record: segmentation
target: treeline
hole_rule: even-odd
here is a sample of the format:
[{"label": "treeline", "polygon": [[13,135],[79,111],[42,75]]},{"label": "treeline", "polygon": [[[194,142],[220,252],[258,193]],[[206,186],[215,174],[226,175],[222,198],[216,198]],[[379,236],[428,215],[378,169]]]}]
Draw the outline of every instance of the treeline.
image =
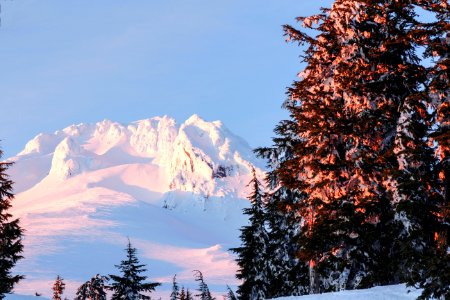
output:
[{"label": "treeline", "polygon": [[242,246],[232,249],[238,256],[239,271],[237,277],[243,280],[238,290],[239,299],[262,299],[283,296],[309,294],[403,283],[423,289],[422,299],[450,299],[450,18],[450,6],[447,0],[413,0],[403,1],[381,0],[336,0],[330,8],[323,8],[318,15],[296,18],[307,31],[288,25],[284,26],[287,40],[307,47],[302,56],[305,68],[287,92],[288,99],[283,104],[290,117],[276,125],[272,147],[256,149],[256,153],[267,161],[269,170],[263,186],[255,177],[252,182],[253,194],[249,197],[253,205],[243,212],[250,217],[250,224],[241,229]]},{"label": "treeline", "polygon": [[[93,277],[81,285],[77,290],[75,300],[108,300],[108,291],[112,291],[111,300],[140,300],[151,299],[150,293],[156,289],[162,283],[152,282],[146,282],[147,277],[141,273],[146,272],[145,265],[140,263],[136,255],[136,248],[132,247],[131,243],[129,242],[126,249],[127,257],[120,264],[115,266],[120,270],[120,275],[113,275],[103,276],[98,274]],[[205,281],[202,272],[198,270],[194,270],[194,278],[199,284],[198,289],[193,292],[183,286],[180,287],[176,280],[176,274],[173,278],[172,286],[172,290],[169,300],[192,300],[196,299],[203,300],[216,300],[212,296],[208,286]],[[65,288],[65,284],[63,278],[58,275],[52,287],[53,293],[52,300],[64,300],[63,295]],[[226,299],[236,299],[232,290],[228,286],[228,294],[223,297]]]}]

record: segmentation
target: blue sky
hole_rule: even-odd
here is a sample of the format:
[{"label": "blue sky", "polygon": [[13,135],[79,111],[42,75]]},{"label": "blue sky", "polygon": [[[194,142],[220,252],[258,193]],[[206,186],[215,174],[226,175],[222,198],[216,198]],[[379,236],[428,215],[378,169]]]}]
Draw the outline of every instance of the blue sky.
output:
[{"label": "blue sky", "polygon": [[281,26],[287,23],[294,24],[296,16],[316,13],[320,6],[330,6],[332,1],[272,0],[265,1],[243,0],[214,1],[208,0],[173,0],[161,1],[139,0],[0,0],[1,7],[0,48],[0,138],[5,157],[12,156],[22,149],[26,142],[41,132],[52,132],[72,124],[109,119],[124,123],[160,115],[169,115],[182,122],[195,112],[208,121],[222,120],[229,129],[243,137],[254,147],[270,144],[274,126],[287,115],[281,108],[286,90],[302,67],[299,58],[301,50],[298,46],[285,43]]}]

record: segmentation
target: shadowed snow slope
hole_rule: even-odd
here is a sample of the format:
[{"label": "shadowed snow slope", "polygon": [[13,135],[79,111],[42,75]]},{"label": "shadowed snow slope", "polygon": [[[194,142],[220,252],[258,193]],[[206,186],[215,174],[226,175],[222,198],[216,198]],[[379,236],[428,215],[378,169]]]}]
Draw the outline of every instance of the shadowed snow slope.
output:
[{"label": "shadowed snow slope", "polygon": [[15,198],[12,211],[26,230],[24,258],[15,270],[27,276],[15,290],[23,295],[37,292],[49,297],[53,280],[60,274],[67,283],[67,296],[73,296],[77,286],[98,273],[105,275],[117,273],[114,267],[125,255],[124,250],[129,236],[142,261],[148,265],[147,275],[157,281],[168,283],[158,288],[160,295],[166,295],[172,278],[175,273],[180,284],[194,288],[192,269],[200,269],[212,290],[220,293],[225,290],[225,284],[236,284],[234,276],[237,267],[227,249],[239,245],[239,228],[247,221],[240,211],[249,203],[246,199],[252,166],[256,168],[258,175],[262,177],[261,162],[255,159],[251,149],[245,141],[232,133],[219,121],[207,122],[195,115],[180,125],[168,117],[157,117],[124,125],[107,120],[94,124],[73,125],[52,134],[40,134],[28,143],[23,151],[8,160],[15,162],[9,172],[15,183]]}]

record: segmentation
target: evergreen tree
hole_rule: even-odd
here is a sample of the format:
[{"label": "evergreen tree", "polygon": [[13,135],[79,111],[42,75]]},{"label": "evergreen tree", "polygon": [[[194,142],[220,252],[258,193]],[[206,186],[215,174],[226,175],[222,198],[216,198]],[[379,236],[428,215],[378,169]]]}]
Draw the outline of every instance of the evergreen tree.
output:
[{"label": "evergreen tree", "polygon": [[113,282],[109,289],[113,291],[112,300],[127,300],[150,299],[150,297],[141,293],[142,292],[151,292],[161,283],[146,283],[147,276],[139,275],[146,271],[144,264],[140,264],[138,259],[136,256],[136,249],[132,247],[131,243],[129,240],[126,250],[127,254],[127,258],[121,262],[121,264],[116,266],[121,272],[121,276],[115,275],[109,275],[109,276]]},{"label": "evergreen tree", "polygon": [[[414,268],[402,258],[410,253],[424,261],[432,252],[435,246],[430,236],[430,229],[438,224],[434,214],[439,202],[439,187],[430,146],[425,142],[434,117],[428,110],[431,101],[427,91],[427,73],[416,54],[418,42],[417,29],[420,24],[415,13],[415,8],[411,1],[389,1],[337,0],[330,9],[323,9],[321,14],[298,19],[304,27],[317,30],[317,36],[313,37],[290,26],[284,26],[289,40],[309,45],[303,58],[308,65],[288,92],[289,98],[285,103],[292,119],[279,124],[283,134],[275,143],[276,147],[282,140],[281,151],[292,141],[291,155],[282,161],[274,172],[283,187],[305,197],[294,206],[302,222],[299,243],[299,258],[309,265],[310,293],[330,290],[350,289],[397,283],[404,280],[406,271],[403,267]],[[424,213],[416,211],[419,207],[425,209]],[[417,1],[424,4],[432,1]]]},{"label": "evergreen tree", "polygon": [[[14,275],[10,272],[20,258],[22,258],[21,254],[23,250],[22,239],[23,231],[19,224],[19,219],[10,220],[13,216],[7,212],[11,207],[11,202],[14,196],[12,192],[13,188],[13,182],[11,181],[6,173],[7,169],[11,166],[11,163],[5,162],[0,162],[0,299],[5,298],[4,294],[12,292],[14,285],[24,278],[22,275]],[[3,154],[0,149],[0,160]]]},{"label": "evergreen tree", "polygon": [[184,286],[183,288],[182,286],[179,296],[180,297],[176,299],[183,300],[193,300],[193,297],[191,293],[188,288],[185,292]]},{"label": "evergreen tree", "polygon": [[249,216],[249,220],[250,224],[241,228],[241,233],[240,238],[242,243],[241,247],[229,249],[238,255],[237,261],[239,268],[236,277],[242,280],[242,284],[238,287],[237,293],[240,299],[249,299],[253,300],[266,298],[268,283],[267,249],[268,237],[265,225],[265,217],[263,209],[263,200],[264,196],[261,190],[261,185],[256,176],[255,170],[253,170],[253,178],[249,184],[252,188],[252,194],[248,197],[251,202],[251,206],[243,210],[244,214]]},{"label": "evergreen tree", "polygon": [[[285,103],[296,124],[296,135],[300,138],[294,151],[294,156],[283,165],[290,171],[279,172],[283,182],[293,183],[305,196],[298,208],[304,222],[300,242],[300,257],[309,263],[310,272],[310,293],[329,290],[350,289],[397,282],[394,266],[387,263],[391,253],[396,225],[389,195],[383,183],[384,169],[396,167],[395,157],[387,155],[393,142],[392,133],[396,127],[398,117],[396,103],[401,100],[395,95],[382,96],[398,84],[402,74],[396,74],[397,63],[401,63],[405,52],[399,51],[391,56],[391,50],[384,47],[395,45],[394,36],[389,36],[392,24],[387,24],[385,6],[365,3],[365,1],[342,1],[335,2],[330,10],[323,10],[322,14],[299,19],[305,27],[318,29],[319,34],[316,39],[289,26],[285,27],[288,37],[301,43],[310,43],[304,59],[308,65],[301,75],[302,79],[289,89],[290,99]],[[383,269],[392,266],[390,271]]]},{"label": "evergreen tree", "polygon": [[179,287],[176,281],[176,276],[175,274],[173,278],[172,291],[170,296],[170,300],[176,300],[178,299],[180,294],[179,289]]},{"label": "evergreen tree", "polygon": [[188,288],[186,291],[186,298],[184,299],[189,300],[193,300],[194,299],[190,291],[189,290]]},{"label": "evergreen tree", "polygon": [[184,285],[181,289],[180,294],[179,292],[179,297],[176,299],[182,300],[186,300],[186,293],[184,287]]},{"label": "evergreen tree", "polygon": [[[199,300],[212,300],[216,299],[212,297],[208,287],[206,283],[204,281],[203,274],[198,270],[194,270],[195,276],[195,280],[199,282],[199,289],[198,287],[199,294],[195,295],[201,299]],[[187,298],[189,297],[188,294],[190,292],[187,292]]]},{"label": "evergreen tree", "polygon": [[275,129],[277,136],[274,140],[274,147],[259,148],[255,150],[258,156],[266,160],[269,171],[266,177],[266,183],[271,191],[268,195],[265,207],[265,219],[269,228],[268,237],[268,251],[271,255],[266,258],[269,266],[268,292],[267,296],[273,298],[291,295],[300,295],[309,293],[309,288],[307,264],[301,262],[297,256],[299,249],[298,241],[302,219],[298,212],[298,208],[304,196],[299,189],[299,183],[296,179],[290,178],[291,182],[281,182],[280,178],[285,169],[284,164],[288,163],[293,157],[295,148],[299,141],[296,135],[296,123],[289,120],[281,122]]},{"label": "evergreen tree", "polygon": [[266,297],[274,298],[292,295],[303,295],[308,293],[309,289],[307,277],[308,271],[307,264],[301,262],[297,256],[299,249],[299,236],[301,223],[301,219],[295,209],[303,197],[293,191],[281,186],[277,189],[269,194],[265,214],[268,227],[268,238],[267,253],[269,253],[267,260],[269,272],[268,273],[268,284]]},{"label": "evergreen tree", "polygon": [[107,295],[105,290],[106,288],[106,284],[109,279],[107,276],[102,276],[98,274],[92,278],[79,287],[76,294],[75,300],[107,300]]},{"label": "evergreen tree", "polygon": [[58,275],[54,283],[52,288],[53,290],[53,295],[52,299],[55,300],[62,300],[62,295],[65,289],[65,284],[63,280],[63,278]]}]

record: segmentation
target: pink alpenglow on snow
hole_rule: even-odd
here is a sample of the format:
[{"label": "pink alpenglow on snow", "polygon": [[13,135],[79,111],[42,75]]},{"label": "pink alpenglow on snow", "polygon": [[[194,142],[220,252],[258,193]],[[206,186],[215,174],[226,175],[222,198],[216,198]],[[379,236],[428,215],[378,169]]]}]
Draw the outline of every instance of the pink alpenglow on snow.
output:
[{"label": "pink alpenglow on snow", "polygon": [[166,284],[156,290],[163,295],[169,290],[173,275],[178,273],[179,284],[196,289],[191,270],[200,269],[214,292],[220,293],[226,289],[225,284],[236,285],[235,273],[237,267],[228,249],[239,245],[239,228],[247,222],[241,211],[248,204],[247,193],[253,165],[262,178],[264,163],[256,159],[249,145],[241,138],[233,134],[220,121],[208,122],[195,115],[180,125],[167,116],[142,120],[126,125],[107,120],[94,124],[73,125],[51,134],[40,134],[27,143],[23,151],[8,160],[16,162],[10,171],[15,187],[14,215],[21,218],[21,224],[26,229],[24,258],[15,269],[27,276],[16,288],[17,293],[33,295],[37,292],[49,298],[51,282],[58,274],[65,278],[67,296],[73,296],[78,286],[96,274],[115,274],[114,265],[120,262],[128,236],[137,249],[139,256],[147,266],[147,276]]}]

